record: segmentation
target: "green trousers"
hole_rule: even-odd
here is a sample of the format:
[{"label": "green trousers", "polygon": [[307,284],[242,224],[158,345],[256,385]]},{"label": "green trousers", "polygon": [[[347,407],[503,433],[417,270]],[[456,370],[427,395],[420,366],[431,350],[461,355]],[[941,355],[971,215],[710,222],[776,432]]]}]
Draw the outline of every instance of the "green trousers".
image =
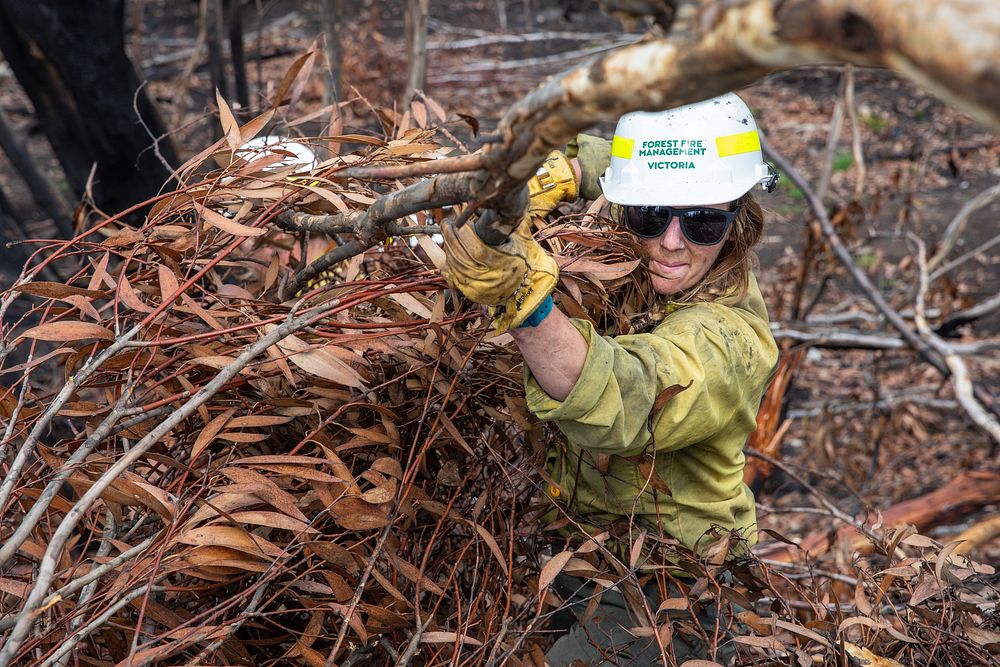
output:
[{"label": "green trousers", "polygon": [[[637,626],[638,622],[630,611],[622,594],[616,590],[604,590],[596,613],[584,623],[579,622],[595,590],[594,584],[580,578],[560,573],[553,584],[553,589],[564,600],[577,619],[567,633],[559,638],[546,654],[546,661],[551,667],[606,666],[635,667],[668,664],[679,664],[692,659],[709,660],[707,645],[700,637],[674,632],[671,647],[667,647],[667,663],[663,658],[655,637],[635,637],[629,630]],[[711,604],[698,616],[698,622],[710,638],[715,632],[718,610],[717,605]],[[722,665],[732,664],[735,652],[734,644],[722,637],[714,659]],[[646,586],[644,591],[651,609],[655,611],[659,603],[655,582]],[[689,612],[670,612],[675,618],[678,614],[689,617]],[[718,625],[724,629],[727,624],[724,617]],[[676,663],[670,663],[671,652]]]}]

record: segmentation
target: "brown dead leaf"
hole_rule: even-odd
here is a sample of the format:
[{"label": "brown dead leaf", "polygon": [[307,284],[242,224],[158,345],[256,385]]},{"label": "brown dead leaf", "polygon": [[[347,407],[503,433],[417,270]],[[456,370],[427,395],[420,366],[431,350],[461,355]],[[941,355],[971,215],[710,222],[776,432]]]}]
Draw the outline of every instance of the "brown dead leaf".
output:
[{"label": "brown dead leaf", "polygon": [[452,632],[440,631],[424,632],[420,637],[421,643],[459,643],[468,644],[474,646],[483,646],[482,642],[476,639],[463,635]]},{"label": "brown dead leaf", "polygon": [[230,409],[212,419],[199,434],[192,448],[190,459],[190,463],[193,465],[201,454],[211,443],[228,423],[234,414],[236,409]]},{"label": "brown dead leaf", "polygon": [[383,506],[372,505],[359,498],[351,497],[345,497],[336,502],[330,509],[331,514],[340,526],[348,530],[369,530],[381,528],[389,523],[387,513]]},{"label": "brown dead leaf", "polygon": [[71,296],[81,296],[92,299],[95,298],[103,298],[106,296],[104,292],[97,290],[92,290],[56,282],[42,281],[36,281],[20,284],[12,288],[12,290],[26,294],[48,298],[55,298],[59,299]]},{"label": "brown dead leaf", "polygon": [[130,246],[135,244],[144,240],[145,236],[142,231],[130,228],[125,228],[116,232],[112,235],[104,240],[101,245],[110,248],[117,248]]},{"label": "brown dead leaf", "polygon": [[183,554],[183,559],[192,565],[199,567],[209,566],[214,567],[231,567],[254,572],[265,572],[269,567],[268,563],[256,559],[242,551],[226,547],[214,546],[204,546],[195,548]]},{"label": "brown dead leaf", "polygon": [[538,585],[539,603],[539,612],[544,602],[545,593],[558,574],[573,556],[575,552],[571,550],[566,550],[557,554],[547,563],[543,567],[539,575]]},{"label": "brown dead leaf", "polygon": [[[358,372],[342,361],[324,347],[312,346],[296,336],[291,335],[276,343],[277,347],[288,356],[289,360],[304,371],[342,385],[357,388],[364,388],[365,384]],[[277,325],[266,325],[263,329],[265,335],[274,329]]]},{"label": "brown dead leaf", "polygon": [[129,281],[126,275],[120,276],[118,288],[121,301],[129,308],[137,312],[146,313],[151,313],[155,309],[143,302]]},{"label": "brown dead leaf", "polygon": [[855,658],[862,667],[902,667],[902,664],[892,659],[877,655],[868,649],[848,642],[844,642],[844,649],[851,657]]},{"label": "brown dead leaf", "polygon": [[201,216],[202,220],[210,225],[234,236],[241,237],[254,237],[261,236],[267,233],[268,229],[262,228],[250,227],[234,221],[209,208],[203,206],[195,202],[193,205]]},{"label": "brown dead leaf", "polygon": [[230,517],[234,522],[265,526],[286,530],[296,533],[317,532],[317,530],[305,522],[292,518],[280,513],[267,511],[252,510],[232,513]]},{"label": "brown dead leaf", "polygon": [[360,572],[360,568],[354,557],[349,550],[338,544],[326,540],[307,543],[307,549],[328,563],[336,567],[350,575],[355,575]]},{"label": "brown dead leaf", "polygon": [[216,99],[219,111],[222,129],[228,145],[234,151],[240,147],[242,142],[239,126],[226,100],[222,97],[221,93],[217,88],[216,93]]},{"label": "brown dead leaf", "polygon": [[285,97],[295,82],[306,63],[314,58],[315,51],[308,51],[295,60],[286,72],[272,100],[272,107],[277,108],[283,106],[285,102]]},{"label": "brown dead leaf", "polygon": [[418,568],[390,551],[387,554],[393,565],[404,577],[414,583],[419,583],[421,589],[431,592],[439,597],[444,596],[444,590],[420,572]]},{"label": "brown dead leaf", "polygon": [[75,341],[94,338],[104,340],[113,341],[115,337],[114,333],[105,327],[96,324],[72,321],[46,323],[36,326],[22,333],[19,338],[29,338],[53,342]]},{"label": "brown dead leaf", "polygon": [[199,546],[217,546],[226,547],[263,558],[268,557],[279,557],[283,555],[283,550],[274,544],[263,538],[252,534],[241,528],[235,526],[215,525],[210,525],[192,529],[180,535],[176,539],[177,543]]}]

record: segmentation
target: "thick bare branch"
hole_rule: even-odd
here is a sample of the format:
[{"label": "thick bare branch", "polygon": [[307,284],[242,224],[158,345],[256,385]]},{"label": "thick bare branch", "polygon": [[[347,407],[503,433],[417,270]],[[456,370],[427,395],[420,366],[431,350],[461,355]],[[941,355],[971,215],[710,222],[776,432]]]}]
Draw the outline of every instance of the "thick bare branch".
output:
[{"label": "thick bare branch", "polygon": [[[958,327],[986,316],[1000,309],[1000,294],[999,294],[983,302],[964,310],[953,313],[946,318],[936,329],[935,333],[940,336],[946,336],[952,334]],[[952,348],[958,348],[954,344]]]},{"label": "thick bare branch", "polygon": [[957,399],[971,419],[991,436],[1000,445],[1000,423],[987,412],[975,397],[974,390],[966,365],[954,349],[931,330],[924,314],[925,296],[929,286],[926,247],[920,238],[910,233],[910,238],[918,247],[919,287],[915,307],[915,322],[920,333],[930,346],[940,354],[951,372],[951,379]]},{"label": "thick bare branch", "polygon": [[[392,195],[361,227],[366,249],[377,234],[372,228],[421,209],[459,201],[482,202],[482,208],[501,208],[501,214],[476,228],[488,240],[504,239],[518,223],[522,212],[502,202],[510,202],[550,152],[599,122],[612,120],[629,111],[665,109],[711,97],[748,85],[766,74],[803,65],[834,61],[893,68],[984,123],[1000,128],[1000,45],[994,37],[1000,32],[1000,7],[989,0],[967,0],[959,4],[937,0],[915,3],[896,0],[719,0],[701,4],[691,31],[674,38],[648,40],[609,51],[545,83],[514,106],[503,116],[496,141],[482,149],[487,177],[476,171],[468,181],[450,180],[451,197],[420,201],[418,193],[438,186],[417,185]],[[293,287],[309,279],[297,275]]]},{"label": "thick bare branch", "polygon": [[[859,331],[828,329],[805,330],[791,329],[777,323],[772,325],[772,333],[776,340],[790,340],[800,343],[807,343],[812,347],[850,349],[889,350],[909,348],[908,342],[899,337]],[[1000,348],[1000,341],[982,341],[974,343],[955,344],[951,347],[957,352],[963,354],[980,354]],[[1000,297],[997,296],[998,306],[1000,306]]]},{"label": "thick bare branch", "polygon": [[[833,252],[844,266],[857,284],[893,327],[898,331],[908,344],[945,377],[950,377],[953,370],[946,361],[941,348],[932,345],[909,326],[900,315],[885,299],[855,262],[834,228],[823,204],[810,186],[784,157],[779,153],[762,137],[761,142],[765,152],[803,193],[813,213],[818,219],[823,235]],[[989,399],[979,387],[969,389],[976,395],[977,405],[985,403],[989,406]]]},{"label": "thick bare branch", "polygon": [[297,294],[308,281],[340,261],[360,253],[387,238],[385,224],[422,210],[435,208],[467,201],[470,191],[475,191],[476,187],[489,179],[489,174],[484,171],[469,173],[450,174],[419,182],[404,189],[381,197],[364,212],[354,220],[354,233],[356,237],[353,241],[337,248],[316,260],[295,275],[283,291],[285,295]]}]

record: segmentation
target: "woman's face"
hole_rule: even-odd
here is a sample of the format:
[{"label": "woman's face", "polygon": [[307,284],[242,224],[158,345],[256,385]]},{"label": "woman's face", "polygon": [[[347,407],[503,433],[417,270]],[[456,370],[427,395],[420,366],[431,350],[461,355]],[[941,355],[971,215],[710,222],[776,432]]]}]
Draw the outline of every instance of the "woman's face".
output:
[{"label": "woman's face", "polygon": [[[647,268],[650,274],[653,289],[660,295],[671,296],[695,286],[702,280],[717,259],[726,240],[732,231],[731,226],[725,236],[718,244],[707,246],[694,244],[687,240],[680,229],[679,219],[675,215],[664,234],[655,238],[637,238],[648,257]],[[731,211],[729,204],[718,204],[709,207]]]}]

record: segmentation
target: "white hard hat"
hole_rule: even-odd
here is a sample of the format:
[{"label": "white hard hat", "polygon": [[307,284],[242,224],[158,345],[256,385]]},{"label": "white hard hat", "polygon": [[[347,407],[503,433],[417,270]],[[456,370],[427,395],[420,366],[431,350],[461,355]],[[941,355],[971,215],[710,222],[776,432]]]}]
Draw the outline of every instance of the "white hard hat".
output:
[{"label": "white hard hat", "polygon": [[755,121],[747,105],[735,94],[730,93],[708,100],[660,112],[631,112],[620,118],[613,138],[611,164],[599,181],[608,202],[626,205],[660,205],[693,206],[720,204],[736,200],[759,183],[770,192],[777,180],[777,174],[763,159]]},{"label": "white hard hat", "polygon": [[[307,171],[313,169],[317,163],[316,155],[309,147],[277,135],[267,135],[250,140],[237,149],[237,155],[249,161],[274,154],[280,155],[284,158],[279,162],[272,164],[265,168],[265,171],[274,171],[279,169],[293,166],[298,167],[297,171]],[[281,155],[282,153],[290,153],[292,155]],[[276,154],[274,149],[282,151]]]}]

